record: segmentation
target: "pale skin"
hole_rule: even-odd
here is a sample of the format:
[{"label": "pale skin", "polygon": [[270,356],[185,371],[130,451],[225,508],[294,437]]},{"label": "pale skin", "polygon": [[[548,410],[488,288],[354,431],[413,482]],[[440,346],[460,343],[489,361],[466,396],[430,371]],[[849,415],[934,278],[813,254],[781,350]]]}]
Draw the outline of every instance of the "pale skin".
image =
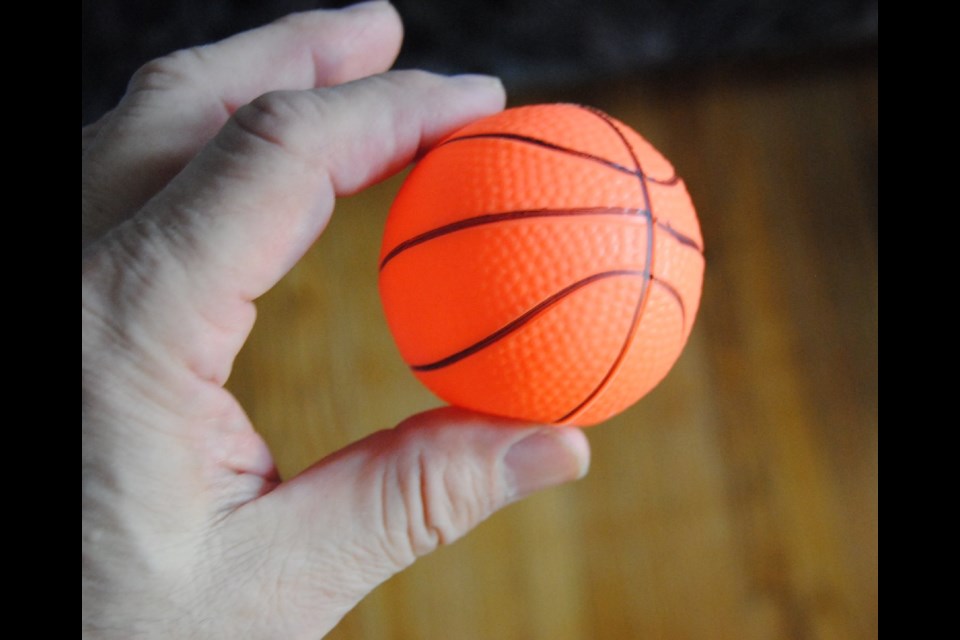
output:
[{"label": "pale skin", "polygon": [[269,450],[236,400],[222,387],[255,320],[254,300],[275,284],[313,244],[331,216],[336,197],[354,193],[405,166],[432,143],[462,125],[503,108],[505,96],[498,80],[483,76],[444,77],[417,71],[388,72],[400,47],[403,27],[391,5],[375,1],[350,10],[301,13],[213,45],[176,53],[148,64],[136,75],[120,105],[82,133],[82,627],[86,637],[320,638],[373,588],[437,546],[457,539],[498,509],[537,490],[582,477],[589,463],[589,448],[581,430],[514,422],[447,407],[418,415],[326,457],[292,479],[279,479]]}]

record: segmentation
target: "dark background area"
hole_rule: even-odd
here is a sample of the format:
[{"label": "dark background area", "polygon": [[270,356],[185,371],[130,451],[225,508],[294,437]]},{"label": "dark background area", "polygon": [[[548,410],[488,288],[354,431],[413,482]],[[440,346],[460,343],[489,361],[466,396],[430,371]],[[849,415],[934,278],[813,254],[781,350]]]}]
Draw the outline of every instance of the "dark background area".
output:
[{"label": "dark background area", "polygon": [[[423,0],[395,0],[395,5],[405,21],[406,37],[397,67],[422,68],[443,72],[483,72],[499,75],[511,91],[554,89],[589,81],[604,81],[680,68],[691,69],[714,64],[775,63],[835,57],[842,58],[876,49],[878,29],[878,4],[876,0],[609,0],[497,0],[486,2]],[[181,48],[211,42],[299,10],[347,5],[351,2],[315,0],[84,0],[82,7],[82,124],[90,123],[118,101],[131,74],[146,61]]]}]

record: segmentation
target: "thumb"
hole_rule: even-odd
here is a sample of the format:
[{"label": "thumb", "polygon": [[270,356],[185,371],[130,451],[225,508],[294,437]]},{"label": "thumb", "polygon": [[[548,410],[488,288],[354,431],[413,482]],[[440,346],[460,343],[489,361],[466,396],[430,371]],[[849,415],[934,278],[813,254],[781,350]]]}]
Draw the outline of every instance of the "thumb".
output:
[{"label": "thumb", "polygon": [[[378,432],[325,459],[258,501],[267,512],[261,514],[290,534],[280,533],[298,548],[288,548],[279,563],[294,575],[279,576],[278,584],[297,585],[302,591],[294,595],[297,601],[315,607],[323,601],[328,629],[376,586],[423,555],[457,539],[500,508],[538,490],[583,477],[589,465],[589,444],[580,429],[561,427],[539,427],[447,407],[414,416],[394,429]],[[311,602],[309,590],[320,592]],[[316,578],[320,584],[302,584]],[[290,563],[290,552],[298,559]]]}]

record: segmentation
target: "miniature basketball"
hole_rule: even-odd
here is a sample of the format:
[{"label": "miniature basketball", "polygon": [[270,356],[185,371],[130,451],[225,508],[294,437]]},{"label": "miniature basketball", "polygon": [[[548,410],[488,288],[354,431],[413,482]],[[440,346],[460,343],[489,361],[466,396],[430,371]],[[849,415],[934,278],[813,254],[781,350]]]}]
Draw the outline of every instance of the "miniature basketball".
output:
[{"label": "miniature basketball", "polygon": [[473,410],[532,421],[558,424],[593,425],[621,412],[654,388],[673,366],[688,339],[700,301],[704,267],[703,244],[698,220],[687,190],[669,162],[634,130],[599,110],[567,103],[512,108],[468,125],[438,143],[414,167],[396,197],[387,219],[379,265],[379,287],[387,321],[401,354],[419,380],[443,400]]}]

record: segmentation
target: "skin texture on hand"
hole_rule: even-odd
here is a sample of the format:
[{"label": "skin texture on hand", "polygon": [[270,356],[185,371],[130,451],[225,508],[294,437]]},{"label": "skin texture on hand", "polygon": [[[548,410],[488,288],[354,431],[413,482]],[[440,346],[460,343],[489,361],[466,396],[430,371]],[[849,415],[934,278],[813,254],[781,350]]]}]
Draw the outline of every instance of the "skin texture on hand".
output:
[{"label": "skin texture on hand", "polygon": [[497,509],[534,491],[583,476],[590,454],[581,431],[516,423],[449,408],[421,414],[330,455],[296,477],[280,482],[268,450],[237,402],[222,386],[256,316],[253,301],[277,282],[311,246],[330,218],[336,197],[353,193],[402,168],[424,149],[459,126],[503,108],[504,94],[498,80],[480,76],[443,77],[416,71],[387,71],[399,49],[403,28],[391,5],[374,1],[347,10],[301,13],[213,45],[176,53],[141,68],[119,106],[82,133],[82,626],[88,637],[318,638],[373,588],[435,547],[455,540]]}]

